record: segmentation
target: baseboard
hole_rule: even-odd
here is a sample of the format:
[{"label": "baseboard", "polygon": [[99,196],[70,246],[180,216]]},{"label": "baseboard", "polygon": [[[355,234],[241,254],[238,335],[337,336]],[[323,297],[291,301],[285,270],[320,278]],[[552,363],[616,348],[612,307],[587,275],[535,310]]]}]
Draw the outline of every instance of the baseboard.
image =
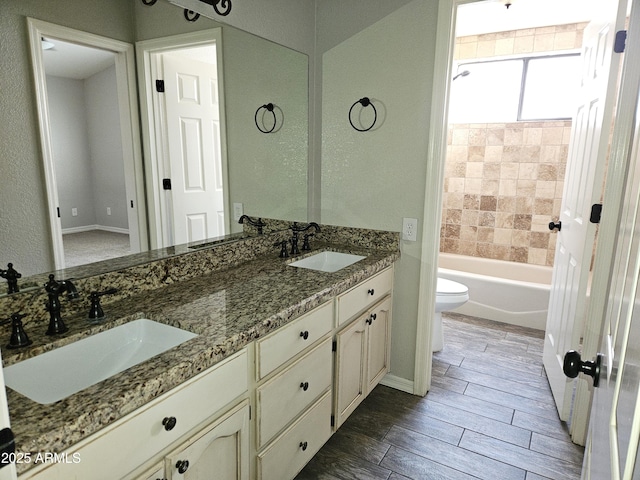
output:
[{"label": "baseboard", "polygon": [[387,374],[381,379],[380,384],[408,393],[413,394],[414,392],[414,382],[391,374]]},{"label": "baseboard", "polygon": [[79,233],[96,230],[106,231],[116,233],[125,234],[129,235],[129,230],[124,228],[112,227],[108,226],[96,225],[87,225],[83,226],[66,228],[62,229],[62,234],[68,234]]}]

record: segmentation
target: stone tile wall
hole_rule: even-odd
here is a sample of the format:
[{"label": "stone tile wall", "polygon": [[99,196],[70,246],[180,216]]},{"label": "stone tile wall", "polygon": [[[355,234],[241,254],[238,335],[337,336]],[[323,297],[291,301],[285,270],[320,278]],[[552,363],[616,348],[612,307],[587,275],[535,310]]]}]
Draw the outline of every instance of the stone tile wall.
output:
[{"label": "stone tile wall", "polygon": [[[440,252],[444,252],[542,265],[552,265],[555,253],[556,236],[548,230],[548,222],[557,218],[560,210],[566,161],[572,121],[545,121],[541,122],[528,122],[450,125],[446,160]],[[574,49],[580,47],[585,24],[571,24],[457,38],[454,58],[458,60]]]}]

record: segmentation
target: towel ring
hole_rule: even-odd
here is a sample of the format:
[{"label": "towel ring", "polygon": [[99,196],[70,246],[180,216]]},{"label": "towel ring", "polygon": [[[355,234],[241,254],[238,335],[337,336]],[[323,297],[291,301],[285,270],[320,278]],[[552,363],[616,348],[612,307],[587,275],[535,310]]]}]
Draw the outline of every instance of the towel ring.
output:
[{"label": "towel ring", "polygon": [[[371,130],[375,124],[377,120],[377,111],[375,107],[368,97],[363,97],[352,105],[349,111],[349,121],[352,127],[356,130],[360,132],[365,132]],[[364,107],[370,106],[373,108],[374,114],[374,119],[371,125],[367,128],[361,129],[356,127],[353,122],[351,117],[353,108],[359,103]]]},{"label": "towel ring", "polygon": [[[275,111],[274,112],[275,107],[273,103],[269,103],[259,107],[256,111],[254,116],[254,120],[257,128],[263,133],[267,134],[273,132],[276,126],[277,121]],[[272,113],[273,119],[273,126],[269,130],[261,128],[258,122],[258,113],[263,109]]]}]

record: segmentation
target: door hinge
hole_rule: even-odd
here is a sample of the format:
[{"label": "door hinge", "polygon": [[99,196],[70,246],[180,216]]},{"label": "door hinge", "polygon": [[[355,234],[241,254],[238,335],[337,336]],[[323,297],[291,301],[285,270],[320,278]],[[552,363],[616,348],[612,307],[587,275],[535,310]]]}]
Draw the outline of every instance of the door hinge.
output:
[{"label": "door hinge", "polygon": [[617,53],[621,53],[625,51],[626,44],[627,32],[626,30],[621,30],[617,32],[616,32],[614,44],[614,52]]},{"label": "door hinge", "polygon": [[56,207],[57,213],[57,217],[60,218],[61,218],[60,209],[60,207]]},{"label": "door hinge", "polygon": [[337,341],[335,340],[333,340],[332,345],[332,350],[333,352],[337,351]]},{"label": "door hinge", "polygon": [[172,189],[171,180],[170,178],[164,178],[162,181],[162,185],[164,190],[170,190]]},{"label": "door hinge", "polygon": [[252,407],[253,406],[249,405],[249,420],[253,419],[252,418]]},{"label": "door hinge", "polygon": [[164,93],[165,91],[165,85],[164,80],[156,80],[155,83],[156,87],[156,91],[159,93]]},{"label": "door hinge", "polygon": [[335,426],[335,416],[333,415],[331,415],[331,425],[332,427]]},{"label": "door hinge", "polygon": [[602,210],[602,204],[593,204],[591,208],[590,221],[592,223],[596,224],[600,223]]}]

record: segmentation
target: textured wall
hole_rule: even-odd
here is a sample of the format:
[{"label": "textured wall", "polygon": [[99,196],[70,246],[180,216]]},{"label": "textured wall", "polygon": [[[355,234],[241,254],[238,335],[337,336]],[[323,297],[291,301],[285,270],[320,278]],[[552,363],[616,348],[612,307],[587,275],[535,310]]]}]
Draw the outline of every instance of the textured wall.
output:
[{"label": "textured wall", "polygon": [[[414,374],[416,321],[421,248],[420,238],[424,201],[429,113],[433,72],[436,14],[436,1],[416,0],[406,5],[398,5],[395,11],[324,53],[322,60],[322,191],[321,214],[323,223],[377,229],[401,231],[403,217],[418,218],[418,242],[402,242],[402,258],[396,265],[393,317],[391,373],[401,378],[412,379]],[[363,95],[372,98],[379,112],[377,124],[370,132],[357,132],[349,125],[348,114],[350,106]],[[340,12],[355,20],[360,14],[355,2],[345,2]]]}]

